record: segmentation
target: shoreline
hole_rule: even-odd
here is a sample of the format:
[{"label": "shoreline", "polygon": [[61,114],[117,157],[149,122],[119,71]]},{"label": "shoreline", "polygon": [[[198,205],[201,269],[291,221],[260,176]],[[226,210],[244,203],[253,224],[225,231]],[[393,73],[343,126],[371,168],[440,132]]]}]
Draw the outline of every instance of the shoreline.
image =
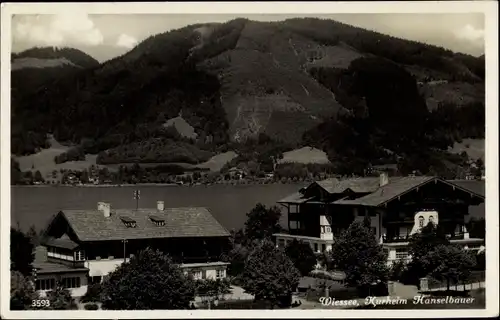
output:
[{"label": "shoreline", "polygon": [[79,185],[57,184],[50,184],[28,185],[11,185],[11,187],[33,187],[37,188],[44,187],[58,187],[81,188],[92,188],[131,187],[193,187],[205,186],[206,187],[218,185],[231,186],[241,186],[264,185],[271,185],[282,184],[291,185],[296,184],[311,183],[306,181],[292,181],[290,182],[277,182],[261,183],[257,182],[237,183],[214,183],[206,184],[202,183],[194,184],[184,184],[184,185],[173,183],[148,183],[126,184],[100,184],[96,185],[86,184]]}]

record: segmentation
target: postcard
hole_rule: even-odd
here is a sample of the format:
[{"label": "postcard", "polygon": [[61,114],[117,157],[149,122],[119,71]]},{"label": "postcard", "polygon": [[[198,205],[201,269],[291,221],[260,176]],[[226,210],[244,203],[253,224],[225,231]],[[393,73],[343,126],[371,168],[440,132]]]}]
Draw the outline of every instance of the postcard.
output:
[{"label": "postcard", "polygon": [[498,316],[498,3],[493,1],[451,1],[442,2],[254,2],[116,3],[2,3],[1,160],[1,316],[7,319],[225,318],[310,317],[420,317],[424,318]]}]

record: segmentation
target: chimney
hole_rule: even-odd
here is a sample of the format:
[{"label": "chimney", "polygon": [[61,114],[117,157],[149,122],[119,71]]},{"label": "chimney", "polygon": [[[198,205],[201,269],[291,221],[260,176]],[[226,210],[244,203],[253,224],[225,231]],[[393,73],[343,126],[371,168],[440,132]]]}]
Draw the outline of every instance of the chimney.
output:
[{"label": "chimney", "polygon": [[102,202],[98,202],[98,209],[102,214],[103,212],[104,217],[110,217],[110,204],[108,203]]},{"label": "chimney", "polygon": [[162,211],[164,211],[164,201],[157,201],[157,210]]},{"label": "chimney", "polygon": [[379,186],[381,187],[386,185],[390,182],[389,181],[388,173],[385,172],[380,174],[380,179]]}]

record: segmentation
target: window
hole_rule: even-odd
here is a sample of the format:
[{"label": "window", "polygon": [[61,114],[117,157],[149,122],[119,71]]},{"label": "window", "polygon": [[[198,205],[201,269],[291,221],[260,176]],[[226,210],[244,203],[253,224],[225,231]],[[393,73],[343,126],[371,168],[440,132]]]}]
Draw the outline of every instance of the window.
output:
[{"label": "window", "polygon": [[50,257],[63,260],[72,261],[74,260],[74,256],[72,255],[71,251],[67,249],[65,250],[60,248],[52,247],[48,247],[47,250],[47,256]]},{"label": "window", "polygon": [[316,243],[314,243],[314,252],[317,252],[318,250],[318,244]]},{"label": "window", "polygon": [[157,226],[165,226],[165,222],[163,218],[156,216],[152,215],[151,217],[150,215],[150,220]]},{"label": "window", "polygon": [[55,279],[39,279],[41,280],[36,280],[36,282],[35,286],[36,290],[50,290],[55,288]]},{"label": "window", "polygon": [[377,228],[375,227],[371,227],[370,229],[373,234],[376,235],[377,232]]},{"label": "window", "polygon": [[424,227],[424,219],[421,215],[419,218],[419,226],[420,228]]},{"label": "window", "polygon": [[404,259],[408,258],[408,253],[407,249],[403,248],[400,248],[396,249],[396,259]]},{"label": "window", "polygon": [[80,278],[78,277],[72,277],[70,278],[63,278],[62,281],[62,285],[66,288],[79,288],[80,286]]},{"label": "window", "polygon": [[326,233],[331,233],[331,228],[330,227],[326,227]]},{"label": "window", "polygon": [[192,275],[194,280],[201,280],[203,278],[203,274],[202,271],[192,271]]},{"label": "window", "polygon": [[80,250],[75,252],[76,261],[84,261],[85,259],[85,252],[82,250]]},{"label": "window", "polygon": [[121,220],[127,228],[135,228],[137,225],[135,220],[129,217],[125,216],[121,216],[120,218]]},{"label": "window", "polygon": [[326,230],[324,226],[321,226],[321,233],[325,233],[325,229]]},{"label": "window", "polygon": [[434,223],[434,217],[431,215],[429,218],[429,222]]},{"label": "window", "polygon": [[321,247],[322,245],[322,252],[325,252],[326,250],[326,244],[322,244]]},{"label": "window", "polygon": [[218,269],[220,270],[216,270],[216,278],[219,279],[225,278],[226,273],[224,269]]}]

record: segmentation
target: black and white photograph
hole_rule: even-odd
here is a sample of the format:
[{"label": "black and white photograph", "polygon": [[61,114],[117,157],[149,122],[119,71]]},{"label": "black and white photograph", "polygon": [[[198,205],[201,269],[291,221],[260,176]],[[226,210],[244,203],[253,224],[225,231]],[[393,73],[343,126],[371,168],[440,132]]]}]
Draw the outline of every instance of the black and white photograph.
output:
[{"label": "black and white photograph", "polygon": [[1,152],[1,317],[9,319],[228,317],[391,317],[498,316],[498,2],[491,1],[412,2],[388,3],[335,2],[287,3],[59,3],[2,4]]}]

